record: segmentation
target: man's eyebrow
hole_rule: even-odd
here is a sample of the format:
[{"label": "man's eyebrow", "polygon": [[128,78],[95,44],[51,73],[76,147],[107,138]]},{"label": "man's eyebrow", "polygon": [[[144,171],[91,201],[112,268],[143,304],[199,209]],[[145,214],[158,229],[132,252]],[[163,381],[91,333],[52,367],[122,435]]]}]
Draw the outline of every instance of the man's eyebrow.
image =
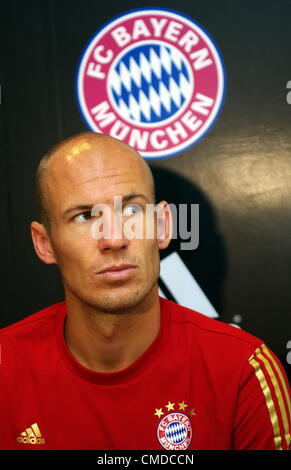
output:
[{"label": "man's eyebrow", "polygon": [[140,197],[146,199],[144,200],[148,201],[148,199],[144,194],[136,193],[131,193],[131,194],[124,196],[123,195],[123,200],[126,201],[131,200],[131,199]]},{"label": "man's eyebrow", "polygon": [[[82,204],[80,205],[74,206],[67,209],[62,213],[63,218],[69,214],[73,212],[82,210],[83,211],[91,211],[94,206],[95,205]],[[128,195],[126,195],[122,197],[123,201],[129,201],[132,199],[140,197],[148,201],[148,198],[143,194],[136,193],[132,193]]]},{"label": "man's eyebrow", "polygon": [[63,218],[70,213],[73,212],[82,210],[83,211],[91,211],[91,210],[93,206],[91,205],[87,205],[81,204],[83,205],[79,205],[71,207],[65,210],[62,215]]}]

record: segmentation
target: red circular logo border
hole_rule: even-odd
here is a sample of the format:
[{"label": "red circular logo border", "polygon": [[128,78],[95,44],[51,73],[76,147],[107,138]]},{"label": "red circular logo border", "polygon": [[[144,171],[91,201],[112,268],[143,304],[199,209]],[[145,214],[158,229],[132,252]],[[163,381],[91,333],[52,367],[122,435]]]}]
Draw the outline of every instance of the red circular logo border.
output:
[{"label": "red circular logo border", "polygon": [[[193,29],[198,30],[203,39],[208,45],[215,60],[215,66],[217,69],[217,88],[218,86],[217,96],[213,108],[210,113],[210,118],[206,120],[199,131],[191,135],[184,141],[176,145],[168,146],[164,149],[151,151],[143,151],[142,149],[136,148],[144,158],[151,159],[156,159],[167,158],[178,154],[188,149],[196,144],[207,134],[214,124],[220,113],[223,105],[225,93],[225,66],[219,50],[214,41],[206,30],[198,23],[188,16],[174,10],[163,8],[142,8],[125,12],[109,21],[96,31],[85,47],[80,59],[77,70],[75,82],[76,93],[79,107],[81,114],[87,127],[96,132],[102,132],[110,135],[110,131],[100,129],[97,124],[95,124],[84,105],[84,91],[82,86],[86,61],[96,46],[96,41],[103,37],[105,33],[122,24],[126,19],[135,19],[144,15],[146,17],[157,15],[168,17],[169,21],[179,20]],[[172,44],[169,40],[170,45],[175,47],[176,43]],[[125,48],[132,46],[132,40],[129,45]],[[187,61],[188,55],[184,54]],[[143,42],[138,40],[136,44]],[[107,83],[104,88],[107,89]],[[160,41],[164,40],[163,36]]]}]

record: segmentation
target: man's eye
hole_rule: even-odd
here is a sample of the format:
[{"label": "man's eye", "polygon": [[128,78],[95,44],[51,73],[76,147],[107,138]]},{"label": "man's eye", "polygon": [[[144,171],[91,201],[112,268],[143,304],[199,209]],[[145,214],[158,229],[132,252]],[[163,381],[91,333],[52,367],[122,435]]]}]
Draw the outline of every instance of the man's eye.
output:
[{"label": "man's eye", "polygon": [[81,213],[75,216],[74,219],[78,222],[84,222],[90,219],[91,217],[91,211],[87,211],[82,213]]},{"label": "man's eye", "polygon": [[125,206],[125,207],[123,211],[123,215],[126,216],[130,216],[135,215],[141,212],[142,212],[142,208],[137,204],[132,204]]}]

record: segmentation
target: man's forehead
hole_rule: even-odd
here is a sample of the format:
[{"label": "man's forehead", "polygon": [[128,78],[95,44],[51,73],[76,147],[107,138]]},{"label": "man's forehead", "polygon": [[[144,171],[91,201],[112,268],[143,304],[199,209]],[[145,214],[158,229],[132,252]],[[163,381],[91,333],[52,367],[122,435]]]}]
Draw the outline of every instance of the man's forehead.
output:
[{"label": "man's forehead", "polygon": [[63,198],[63,195],[72,196],[72,192],[81,193],[93,190],[94,194],[97,189],[104,191],[110,199],[116,194],[127,194],[133,192],[139,192],[142,187],[147,194],[150,181],[148,181],[146,164],[140,156],[124,145],[116,145],[115,142],[107,141],[105,146],[101,147],[94,142],[85,138],[77,141],[72,144],[63,146],[54,155],[48,165],[46,177],[48,189],[50,189],[51,195],[56,194],[58,198]]},{"label": "man's forehead", "polygon": [[63,146],[57,150],[48,163],[47,169],[52,171],[55,175],[59,172],[64,172],[67,174],[77,175],[81,172],[85,174],[96,170],[100,172],[100,177],[109,175],[113,172],[122,174],[129,164],[132,171],[141,172],[146,170],[141,157],[132,149],[121,142],[117,142],[114,140],[99,141],[84,138],[74,142]]},{"label": "man's forehead", "polygon": [[84,157],[92,154],[100,160],[103,158],[108,159],[116,158],[120,160],[122,154],[122,159],[131,157],[144,163],[144,160],[136,150],[117,138],[100,133],[86,131],[75,135],[64,140],[51,147],[39,163],[37,174],[38,179],[43,182],[48,173],[54,166],[58,165],[58,167],[75,166],[81,163],[83,164]]}]

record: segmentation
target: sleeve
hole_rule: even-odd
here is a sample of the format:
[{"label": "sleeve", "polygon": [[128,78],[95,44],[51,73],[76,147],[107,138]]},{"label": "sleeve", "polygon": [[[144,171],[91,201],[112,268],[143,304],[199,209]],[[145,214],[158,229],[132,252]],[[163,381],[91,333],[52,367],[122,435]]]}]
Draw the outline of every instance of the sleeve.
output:
[{"label": "sleeve", "polygon": [[251,356],[245,366],[241,377],[236,406],[233,431],[232,448],[238,450],[291,450],[291,436],[290,438],[291,423],[290,386],[286,374],[282,365],[274,353],[263,343]]}]

